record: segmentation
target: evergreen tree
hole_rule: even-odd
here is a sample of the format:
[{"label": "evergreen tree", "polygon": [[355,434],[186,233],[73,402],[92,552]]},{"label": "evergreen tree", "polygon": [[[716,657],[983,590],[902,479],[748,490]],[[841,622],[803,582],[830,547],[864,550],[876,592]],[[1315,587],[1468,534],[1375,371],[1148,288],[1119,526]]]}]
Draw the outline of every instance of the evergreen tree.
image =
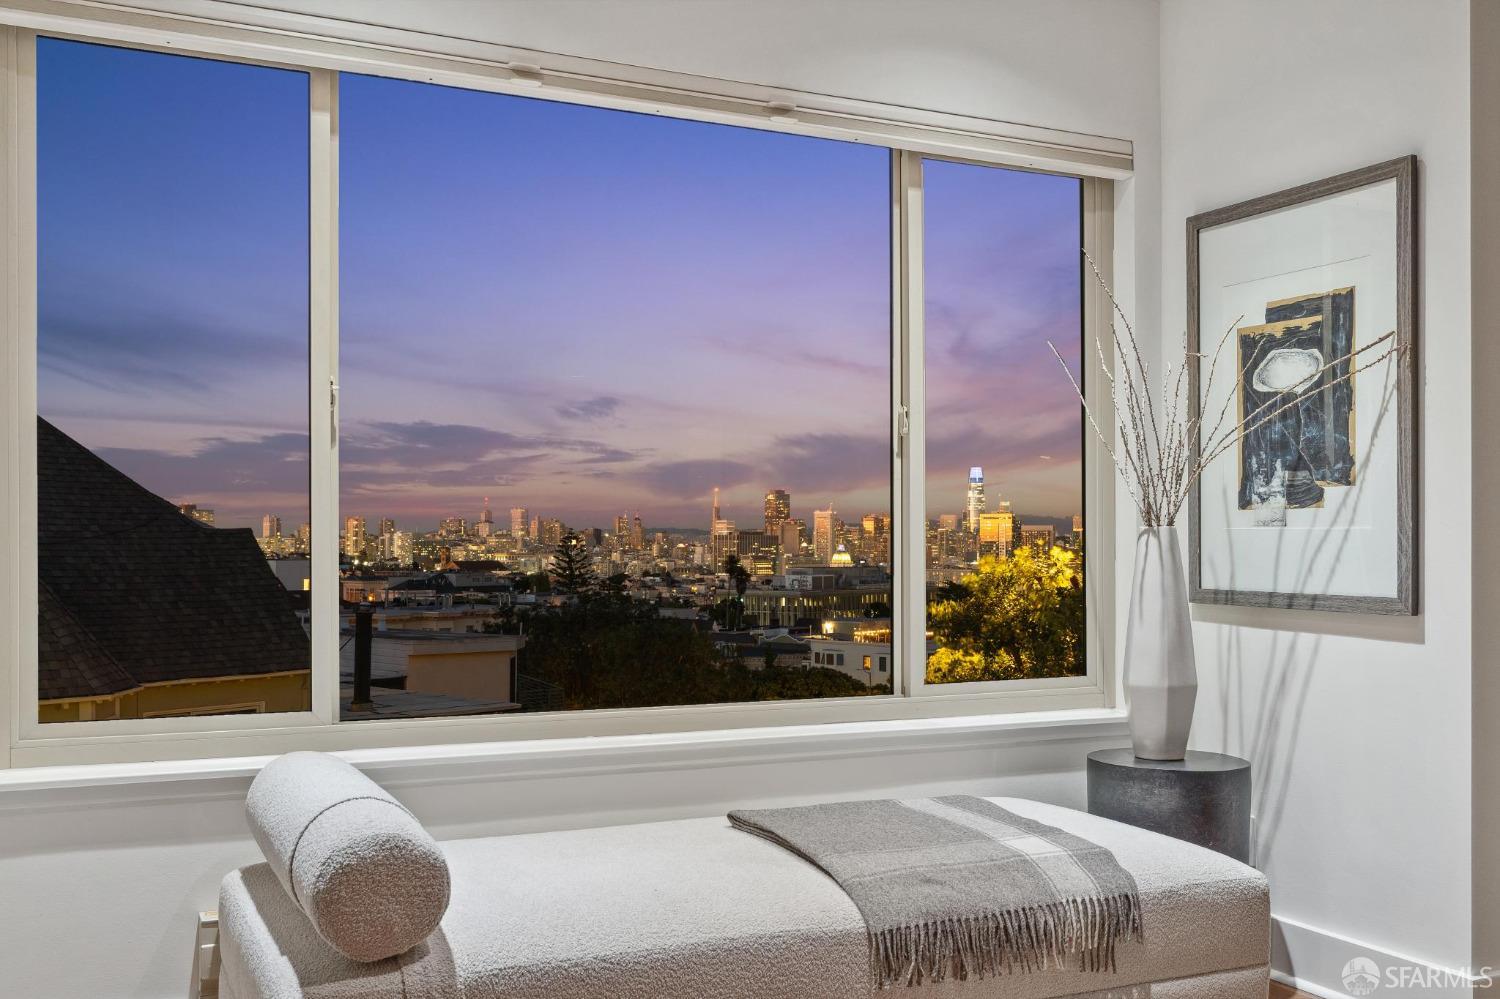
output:
[{"label": "evergreen tree", "polygon": [[562,537],[556,549],[552,560],[551,573],[554,579],[554,588],[560,593],[585,594],[593,590],[596,582],[590,554],[582,538],[572,531]]},{"label": "evergreen tree", "polygon": [[724,560],[723,569],[735,591],[736,595],[731,611],[733,619],[733,627],[737,629],[743,626],[744,596],[751,578],[750,574],[736,554],[728,554]]}]

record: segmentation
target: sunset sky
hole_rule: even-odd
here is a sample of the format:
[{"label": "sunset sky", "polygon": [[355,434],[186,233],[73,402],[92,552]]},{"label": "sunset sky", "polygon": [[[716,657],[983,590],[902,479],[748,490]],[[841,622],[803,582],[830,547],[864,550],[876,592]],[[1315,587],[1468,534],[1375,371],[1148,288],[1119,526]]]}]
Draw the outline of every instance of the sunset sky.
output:
[{"label": "sunset sky", "polygon": [[[830,503],[847,519],[889,510],[889,152],[879,148],[349,75],[340,79],[342,511],[425,530],[447,515],[475,517],[486,495],[502,523],[513,504],[580,526],[607,526],[617,513],[640,511],[649,528],[708,526],[710,489],[721,486],[726,516],[754,524],[767,488],[791,491],[794,517]],[[216,508],[220,526],[253,525],[268,511],[291,525],[307,517],[307,76],[297,73],[43,40],[39,51],[40,413],[159,494]],[[1079,344],[1079,182],[1071,179],[944,163],[926,165],[929,516],[960,510],[968,466],[984,465],[990,489],[1026,513],[1064,517],[1080,511],[1079,410],[1045,340],[1076,357]]]}]

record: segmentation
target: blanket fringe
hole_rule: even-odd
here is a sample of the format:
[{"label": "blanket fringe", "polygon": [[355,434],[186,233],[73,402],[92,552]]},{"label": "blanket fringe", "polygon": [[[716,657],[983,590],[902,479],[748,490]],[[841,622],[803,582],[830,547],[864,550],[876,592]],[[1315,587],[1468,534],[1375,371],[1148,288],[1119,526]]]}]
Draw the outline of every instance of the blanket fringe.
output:
[{"label": "blanket fringe", "polygon": [[1068,956],[1077,953],[1081,970],[1088,972],[1116,971],[1116,943],[1123,939],[1143,940],[1139,895],[1132,892],[1106,897],[1086,897],[1008,910],[994,910],[980,915],[928,921],[871,933],[871,973],[880,990],[896,985],[912,986],[954,978],[960,981],[1005,973],[1064,968]]}]

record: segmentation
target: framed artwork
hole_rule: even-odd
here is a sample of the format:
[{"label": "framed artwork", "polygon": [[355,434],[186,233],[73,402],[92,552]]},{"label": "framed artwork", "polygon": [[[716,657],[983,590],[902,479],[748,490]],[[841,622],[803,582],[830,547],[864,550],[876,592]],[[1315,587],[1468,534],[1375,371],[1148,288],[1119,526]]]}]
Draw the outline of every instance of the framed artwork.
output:
[{"label": "framed artwork", "polygon": [[[1246,424],[1244,438],[1206,468],[1190,499],[1190,600],[1201,603],[1383,614],[1416,614],[1418,600],[1416,414],[1416,156],[1409,156],[1192,217],[1187,224],[1189,402],[1201,452],[1215,425]],[[1379,360],[1394,345],[1401,353]]]}]

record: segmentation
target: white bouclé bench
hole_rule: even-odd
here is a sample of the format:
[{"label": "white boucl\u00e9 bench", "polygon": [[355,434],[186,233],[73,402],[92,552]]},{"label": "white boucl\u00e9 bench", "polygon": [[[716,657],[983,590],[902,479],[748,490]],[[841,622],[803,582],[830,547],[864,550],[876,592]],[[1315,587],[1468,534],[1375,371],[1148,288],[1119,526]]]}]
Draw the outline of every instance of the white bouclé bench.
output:
[{"label": "white boucl\u00e9 bench", "polygon": [[[769,842],[736,830],[722,817],[433,843],[397,802],[346,764],[317,754],[293,754],[270,765],[282,768],[279,784],[263,773],[261,801],[252,788],[251,822],[268,860],[227,875],[219,900],[219,995],[228,999],[848,999],[874,995],[865,925],[850,898],[822,870]],[[888,994],[1018,999],[1072,996],[1265,999],[1267,986],[1269,916],[1267,882],[1258,872],[1218,853],[1084,813],[1022,799],[996,798],[1003,807],[1106,846],[1136,881],[1142,905],[1144,942],[1122,945],[1112,974],[1053,969],[887,990]],[[447,880],[433,868],[433,850],[440,854]]]}]

